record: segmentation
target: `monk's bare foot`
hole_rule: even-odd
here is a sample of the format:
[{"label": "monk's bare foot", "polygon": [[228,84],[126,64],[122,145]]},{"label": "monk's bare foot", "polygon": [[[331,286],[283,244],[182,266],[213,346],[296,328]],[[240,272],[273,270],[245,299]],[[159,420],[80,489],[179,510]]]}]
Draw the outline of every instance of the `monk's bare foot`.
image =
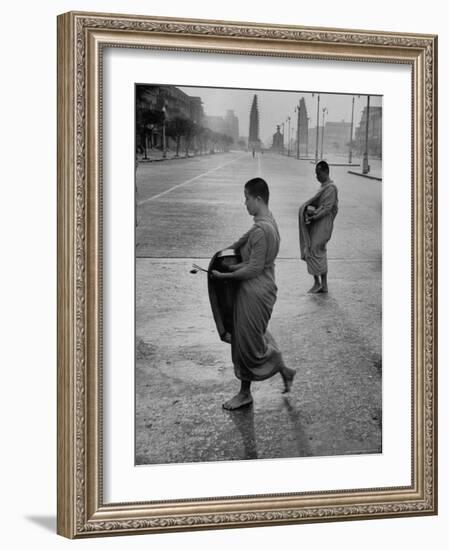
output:
[{"label": "monk's bare foot", "polygon": [[283,377],[284,387],[282,393],[289,393],[293,382],[293,380],[296,374],[296,370],[286,367],[285,368],[281,373],[282,379]]},{"label": "monk's bare foot", "polygon": [[309,289],[308,293],[317,293],[321,292],[322,287],[321,284],[314,284],[312,288]]},{"label": "monk's bare foot", "polygon": [[252,395],[247,393],[243,393],[239,392],[238,394],[233,397],[233,398],[226,402],[222,405],[224,409],[229,410],[233,410],[249,405],[253,402]]},{"label": "monk's bare foot", "polygon": [[326,286],[321,286],[320,290],[317,292],[322,293],[328,293],[328,287]]}]

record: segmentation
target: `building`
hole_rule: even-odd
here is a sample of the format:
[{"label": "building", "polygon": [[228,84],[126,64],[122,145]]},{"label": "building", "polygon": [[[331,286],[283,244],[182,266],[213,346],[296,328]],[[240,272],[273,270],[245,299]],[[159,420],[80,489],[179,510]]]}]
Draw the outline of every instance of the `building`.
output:
[{"label": "building", "polygon": [[306,104],[303,96],[300,101],[299,116],[299,122],[298,126],[299,130],[297,130],[298,134],[296,139],[299,140],[299,157],[309,156],[309,119]]},{"label": "building", "polygon": [[[316,154],[316,149],[317,143],[316,139],[317,133],[317,127],[316,126],[308,128],[308,154],[314,158]],[[318,160],[320,159],[322,128],[322,126],[318,126],[318,151],[317,156]]]},{"label": "building", "polygon": [[323,153],[345,154],[349,151],[351,127],[351,123],[343,120],[340,122],[332,122],[330,121],[326,122],[324,129],[324,138]]},{"label": "building", "polygon": [[282,133],[280,131],[280,125],[277,125],[277,130],[275,134],[273,134],[272,140],[272,144],[271,148],[274,152],[281,153],[283,152],[284,146],[284,137]]},{"label": "building", "polygon": [[[201,97],[191,97],[176,87],[170,86],[137,85],[136,90],[136,146],[138,150],[146,150],[154,147],[160,149],[164,148],[164,124],[177,117],[188,119],[199,125],[203,125],[204,111]],[[170,138],[166,136],[165,147],[171,147]]]},{"label": "building", "polygon": [[[347,154],[349,150],[351,128],[351,124],[343,120],[339,122],[326,121],[324,128],[324,137],[323,134],[323,126],[318,126],[318,159],[323,158],[330,154],[335,155],[340,155]],[[316,136],[316,127],[309,128],[308,137],[308,141],[309,153],[313,156],[315,156],[317,143]]]},{"label": "building", "polygon": [[213,131],[217,133],[224,134],[226,129],[225,119],[221,116],[215,116],[205,115],[203,119],[203,125]]},{"label": "building", "polygon": [[233,143],[236,147],[239,140],[239,119],[235,114],[233,110],[227,110],[225,117],[219,116],[215,116],[203,115],[203,125],[208,128],[214,132],[228,136],[233,139]]},{"label": "building", "polygon": [[[382,107],[378,106],[374,107],[372,105],[369,109],[368,138],[368,155],[373,157],[382,158]],[[354,147],[356,153],[360,156],[362,156],[366,149],[366,131],[367,113],[368,109],[366,106],[363,111],[359,125],[355,128]]]},{"label": "building", "polygon": [[260,150],[259,123],[259,114],[257,98],[257,94],[255,94],[253,100],[250,112],[249,129],[248,149],[252,150]]},{"label": "building", "polygon": [[233,110],[227,110],[225,118],[225,124],[226,130],[224,133],[229,136],[233,139],[235,145],[237,145],[239,138],[239,119],[235,114]]}]

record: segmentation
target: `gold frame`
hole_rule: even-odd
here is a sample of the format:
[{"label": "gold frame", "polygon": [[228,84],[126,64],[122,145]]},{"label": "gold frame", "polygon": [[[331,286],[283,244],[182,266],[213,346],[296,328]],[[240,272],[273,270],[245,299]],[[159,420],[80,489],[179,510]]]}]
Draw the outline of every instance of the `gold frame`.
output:
[{"label": "gold frame", "polygon": [[[107,535],[287,524],[309,522],[437,514],[437,377],[437,233],[436,229],[437,139],[437,36],[429,35],[313,28],[262,24],[71,12],[58,16],[58,512],[57,529],[59,534],[72,538]],[[408,64],[412,69],[412,220],[412,447],[411,451],[412,485],[405,487],[367,489],[294,494],[215,498],[149,503],[104,504],[102,500],[101,382],[102,364],[101,135],[101,53],[106,46],[294,57]]]}]

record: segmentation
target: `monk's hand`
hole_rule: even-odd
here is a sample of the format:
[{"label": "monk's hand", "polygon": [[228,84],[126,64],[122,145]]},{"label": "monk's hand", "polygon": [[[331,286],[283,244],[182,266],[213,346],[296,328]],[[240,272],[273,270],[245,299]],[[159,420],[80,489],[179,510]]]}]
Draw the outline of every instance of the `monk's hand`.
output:
[{"label": "monk's hand", "polygon": [[233,278],[233,273],[225,272],[220,272],[216,270],[212,270],[211,273],[212,277],[218,279],[222,280],[223,279],[228,279]]}]

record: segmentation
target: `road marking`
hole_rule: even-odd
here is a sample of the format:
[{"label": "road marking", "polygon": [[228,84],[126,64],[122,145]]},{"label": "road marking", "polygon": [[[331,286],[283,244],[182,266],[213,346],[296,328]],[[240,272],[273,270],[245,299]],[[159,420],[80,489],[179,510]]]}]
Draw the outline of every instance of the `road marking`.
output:
[{"label": "road marking", "polygon": [[211,173],[224,167],[225,166],[230,164],[238,160],[244,156],[244,153],[237,157],[217,167],[195,177],[191,179],[176,185],[158,194],[143,200],[137,203],[138,206],[142,206],[141,205],[156,199],[178,188],[189,184]]}]

